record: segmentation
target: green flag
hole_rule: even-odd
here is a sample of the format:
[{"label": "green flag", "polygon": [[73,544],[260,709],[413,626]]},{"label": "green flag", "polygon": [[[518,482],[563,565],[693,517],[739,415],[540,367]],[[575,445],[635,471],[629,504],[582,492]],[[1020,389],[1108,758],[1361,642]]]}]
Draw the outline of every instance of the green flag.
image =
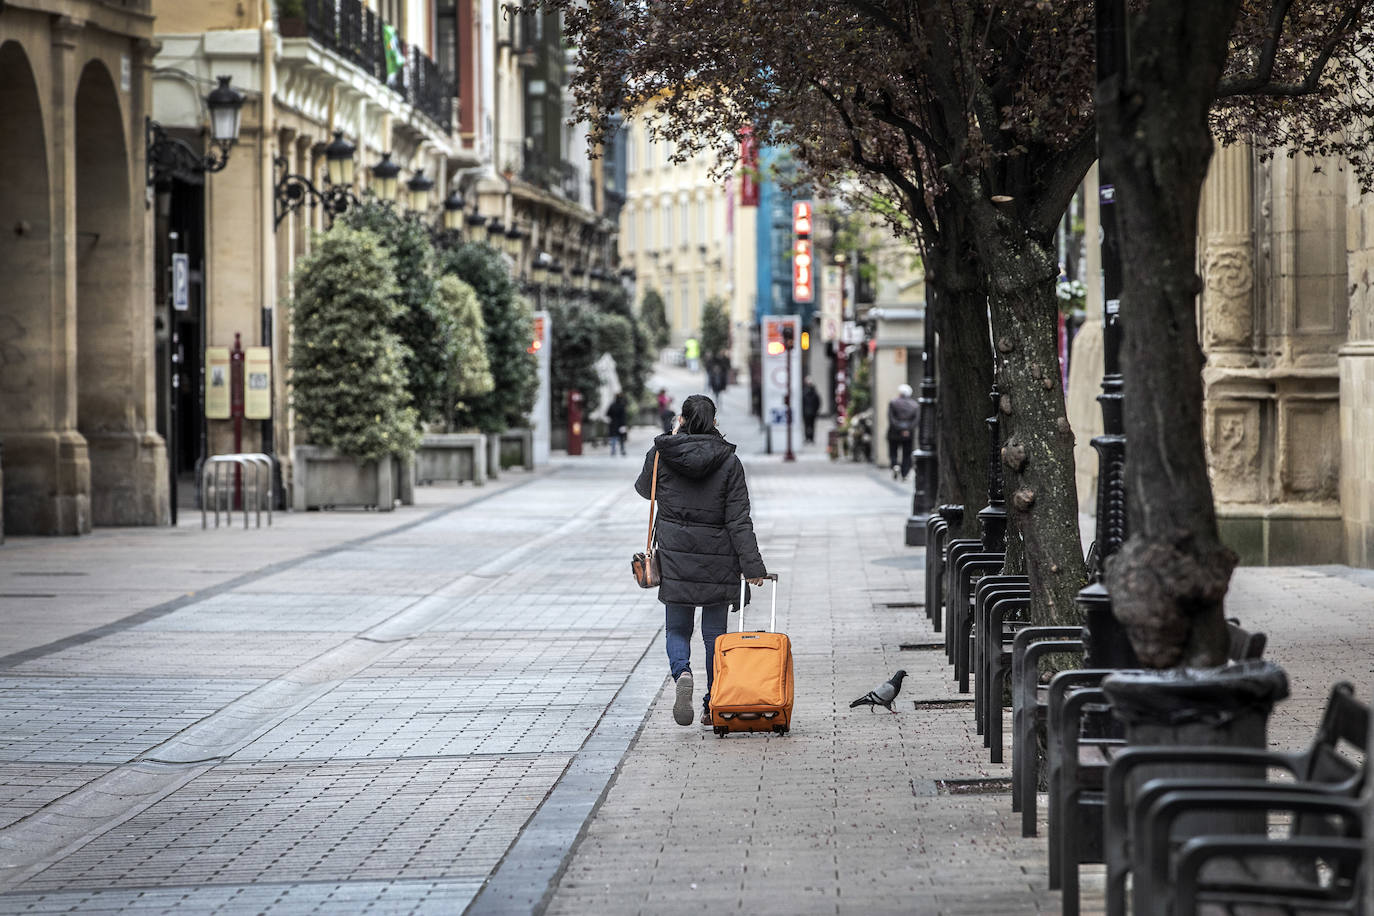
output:
[{"label": "green flag", "polygon": [[387,24],[383,24],[383,33],[385,52],[386,76],[388,82],[403,69],[405,62],[405,56],[401,46],[401,41],[394,26]]}]

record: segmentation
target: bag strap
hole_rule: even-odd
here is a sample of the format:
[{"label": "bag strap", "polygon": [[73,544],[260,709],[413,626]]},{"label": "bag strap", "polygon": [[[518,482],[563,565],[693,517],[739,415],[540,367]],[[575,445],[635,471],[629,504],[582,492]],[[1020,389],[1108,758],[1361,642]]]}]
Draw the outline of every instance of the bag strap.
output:
[{"label": "bag strap", "polygon": [[646,542],[646,553],[651,552],[653,540],[655,521],[656,488],[657,482],[659,459],[659,453],[655,451],[653,478],[651,484],[651,493],[649,511],[649,527]]}]

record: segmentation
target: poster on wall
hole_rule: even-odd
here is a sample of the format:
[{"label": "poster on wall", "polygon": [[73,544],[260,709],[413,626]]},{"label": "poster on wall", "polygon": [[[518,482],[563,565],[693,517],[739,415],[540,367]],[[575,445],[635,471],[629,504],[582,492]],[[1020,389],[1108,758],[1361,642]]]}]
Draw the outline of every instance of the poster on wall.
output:
[{"label": "poster on wall", "polygon": [[267,347],[248,347],[244,352],[244,416],[248,419],[271,419],[272,413],[271,380],[271,350]]},{"label": "poster on wall", "polygon": [[231,417],[230,374],[230,350],[226,347],[206,347],[205,352],[205,416],[209,419],[227,419]]}]

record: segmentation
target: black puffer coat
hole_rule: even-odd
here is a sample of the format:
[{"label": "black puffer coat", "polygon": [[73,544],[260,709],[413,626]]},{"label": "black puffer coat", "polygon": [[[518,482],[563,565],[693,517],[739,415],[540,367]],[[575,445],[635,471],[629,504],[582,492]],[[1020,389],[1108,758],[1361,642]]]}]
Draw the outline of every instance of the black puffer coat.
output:
[{"label": "black puffer coat", "polygon": [[660,454],[657,493],[657,550],[661,582],[658,596],[663,603],[699,606],[738,603],[740,577],[757,578],[766,575],[750,515],[750,504],[743,466],[734,453],[736,448],[714,432],[705,434],[659,435],[649,452],[634,488],[644,498],[650,498],[655,454]]}]

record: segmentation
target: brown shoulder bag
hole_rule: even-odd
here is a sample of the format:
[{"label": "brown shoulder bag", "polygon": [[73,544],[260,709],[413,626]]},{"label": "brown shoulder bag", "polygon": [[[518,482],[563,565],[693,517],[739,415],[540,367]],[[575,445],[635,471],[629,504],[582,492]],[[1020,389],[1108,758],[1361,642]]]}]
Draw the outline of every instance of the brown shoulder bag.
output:
[{"label": "brown shoulder bag", "polygon": [[659,455],[655,453],[649,512],[649,526],[645,551],[634,554],[631,563],[632,572],[637,583],[643,588],[657,587],[660,582],[659,565],[655,550],[654,538],[655,510]]}]

